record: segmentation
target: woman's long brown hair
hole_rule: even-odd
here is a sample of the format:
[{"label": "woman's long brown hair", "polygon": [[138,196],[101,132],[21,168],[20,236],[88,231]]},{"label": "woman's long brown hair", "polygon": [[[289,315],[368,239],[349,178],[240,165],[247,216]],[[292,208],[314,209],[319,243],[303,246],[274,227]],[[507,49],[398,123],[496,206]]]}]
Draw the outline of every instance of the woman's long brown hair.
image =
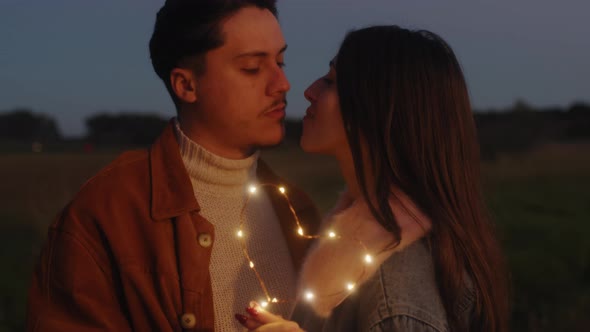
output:
[{"label": "woman's long brown hair", "polygon": [[[358,181],[376,219],[399,240],[401,232],[388,203],[393,187],[397,187],[410,197],[433,221],[430,238],[438,285],[452,331],[504,331],[508,329],[508,287],[504,259],[482,196],[480,173],[479,145],[466,85],[459,63],[449,45],[437,35],[428,31],[412,31],[393,26],[377,26],[349,32],[341,46],[335,65],[340,106],[354,161]],[[470,326],[464,326],[456,310],[464,287],[465,271],[472,281],[476,292],[476,304]],[[366,156],[372,161],[365,165]],[[371,174],[372,181],[364,174]]]}]

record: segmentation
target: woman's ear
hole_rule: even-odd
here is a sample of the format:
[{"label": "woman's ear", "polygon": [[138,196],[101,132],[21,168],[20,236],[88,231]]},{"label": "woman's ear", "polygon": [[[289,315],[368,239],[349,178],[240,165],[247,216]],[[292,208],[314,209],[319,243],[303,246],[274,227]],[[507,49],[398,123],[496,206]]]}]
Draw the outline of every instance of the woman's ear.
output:
[{"label": "woman's ear", "polygon": [[183,68],[174,68],[170,74],[170,80],[172,89],[177,97],[183,102],[188,103],[193,103],[197,101],[198,97],[197,98],[196,84],[197,84],[195,75],[191,70]]}]

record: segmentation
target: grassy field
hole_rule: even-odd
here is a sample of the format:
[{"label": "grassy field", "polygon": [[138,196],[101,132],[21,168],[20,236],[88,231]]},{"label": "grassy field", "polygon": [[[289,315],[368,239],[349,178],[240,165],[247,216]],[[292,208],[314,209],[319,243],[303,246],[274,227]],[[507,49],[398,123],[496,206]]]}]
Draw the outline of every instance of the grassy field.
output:
[{"label": "grassy field", "polygon": [[548,145],[525,156],[503,158],[492,164],[484,164],[484,170],[489,206],[497,222],[512,273],[514,305],[513,321],[514,331],[587,331],[590,324],[590,317],[586,314],[590,308],[590,145]]},{"label": "grassy field", "polygon": [[[590,144],[548,145],[521,156],[504,157],[483,165],[485,189],[491,211],[498,224],[499,233],[507,255],[513,282],[513,331],[584,331],[590,323],[587,313],[590,303],[590,202]],[[0,331],[23,331],[24,311],[28,279],[52,218],[68,201],[88,178],[115,157],[115,153],[89,154],[0,154],[0,267]],[[333,204],[343,184],[334,161],[326,157],[306,155],[293,146],[286,145],[263,153],[263,157],[282,175],[308,192],[324,212]]]}]

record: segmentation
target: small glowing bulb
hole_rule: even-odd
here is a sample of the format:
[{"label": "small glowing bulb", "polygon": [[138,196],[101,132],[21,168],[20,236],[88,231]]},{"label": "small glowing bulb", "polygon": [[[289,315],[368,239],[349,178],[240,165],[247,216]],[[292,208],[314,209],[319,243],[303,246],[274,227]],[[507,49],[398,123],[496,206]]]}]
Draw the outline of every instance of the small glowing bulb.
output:
[{"label": "small glowing bulb", "polygon": [[254,268],[254,264],[251,260],[249,264],[250,268]]},{"label": "small glowing bulb", "polygon": [[251,187],[250,185],[249,192],[252,194],[256,193],[257,189],[257,187],[256,187],[252,185]]},{"label": "small glowing bulb", "polygon": [[243,237],[243,232],[244,231],[240,230],[237,232],[237,236],[241,238]]},{"label": "small glowing bulb", "polygon": [[365,257],[365,262],[369,264],[372,263],[373,259],[371,255],[367,254]]},{"label": "small glowing bulb", "polygon": [[305,298],[309,301],[313,300],[314,296],[314,294],[312,292],[308,291],[307,291],[305,295]]},{"label": "small glowing bulb", "polygon": [[332,231],[329,232],[329,237],[331,238],[335,238],[336,236],[336,234]]},{"label": "small glowing bulb", "polygon": [[274,303],[278,303],[278,302],[277,298],[273,298],[271,302]]},{"label": "small glowing bulb", "polygon": [[304,234],[304,232],[302,228],[300,226],[297,232],[299,235],[303,236]]},{"label": "small glowing bulb", "polygon": [[352,283],[348,283],[347,285],[347,289],[350,291],[352,291],[354,289],[355,285]]},{"label": "small glowing bulb", "polygon": [[265,301],[262,301],[261,304],[262,307],[265,308],[267,307],[269,303]]},{"label": "small glowing bulb", "polygon": [[279,191],[283,194],[285,194],[286,190],[284,187],[279,187]]}]

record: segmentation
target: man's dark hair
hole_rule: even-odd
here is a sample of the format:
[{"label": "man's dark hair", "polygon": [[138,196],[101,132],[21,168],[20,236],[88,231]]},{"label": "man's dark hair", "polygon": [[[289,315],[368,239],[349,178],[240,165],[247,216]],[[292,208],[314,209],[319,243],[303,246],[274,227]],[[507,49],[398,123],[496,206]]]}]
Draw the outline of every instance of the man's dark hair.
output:
[{"label": "man's dark hair", "polygon": [[276,0],[167,0],[163,7],[157,12],[155,27],[149,45],[151,61],[155,72],[163,81],[177,108],[179,107],[179,101],[171,87],[170,72],[177,67],[191,67],[198,76],[206,71],[204,57],[207,52],[223,45],[224,42],[220,27],[223,20],[244,7],[254,6],[263,9],[268,9],[273,15],[277,16]]}]

